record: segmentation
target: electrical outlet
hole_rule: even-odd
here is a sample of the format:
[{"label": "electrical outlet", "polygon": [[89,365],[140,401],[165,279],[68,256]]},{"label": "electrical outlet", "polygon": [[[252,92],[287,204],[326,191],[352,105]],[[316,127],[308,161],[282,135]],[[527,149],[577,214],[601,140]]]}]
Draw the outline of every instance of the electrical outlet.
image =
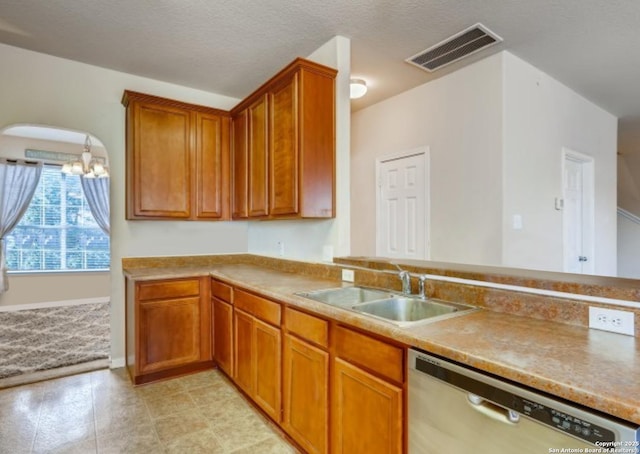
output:
[{"label": "electrical outlet", "polygon": [[285,255],[285,246],[283,241],[278,241],[277,243],[278,251],[278,255],[282,257]]},{"label": "electrical outlet", "polygon": [[614,332],[633,336],[635,335],[634,318],[634,313],[626,311],[589,306],[589,327],[591,328]]},{"label": "electrical outlet", "polygon": [[352,270],[346,269],[342,269],[342,280],[348,282],[354,282],[354,271]]}]

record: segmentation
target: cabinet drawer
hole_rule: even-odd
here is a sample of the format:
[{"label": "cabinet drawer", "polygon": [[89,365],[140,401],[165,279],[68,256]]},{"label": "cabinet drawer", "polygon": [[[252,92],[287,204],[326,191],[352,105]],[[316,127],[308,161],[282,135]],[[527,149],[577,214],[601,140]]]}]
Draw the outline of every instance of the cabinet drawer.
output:
[{"label": "cabinet drawer", "polygon": [[290,308],[285,308],[285,312],[284,323],[288,331],[304,339],[323,347],[328,348],[328,322],[318,318]]},{"label": "cabinet drawer", "polygon": [[196,278],[194,279],[185,279],[139,282],[137,285],[137,299],[141,301],[157,299],[163,299],[192,296],[198,296],[200,292],[200,280]]},{"label": "cabinet drawer", "polygon": [[211,295],[219,299],[228,303],[232,303],[232,287],[228,285],[218,281],[212,278],[211,283]]},{"label": "cabinet drawer", "polygon": [[280,304],[276,303],[255,295],[237,289],[234,294],[234,306],[253,315],[259,319],[275,326],[279,327],[281,322],[281,308]]},{"label": "cabinet drawer", "polygon": [[384,342],[351,330],[341,326],[336,326],[335,333],[335,343],[337,356],[362,366],[375,373],[395,381],[399,383],[403,383],[404,373],[404,349],[388,344]]}]

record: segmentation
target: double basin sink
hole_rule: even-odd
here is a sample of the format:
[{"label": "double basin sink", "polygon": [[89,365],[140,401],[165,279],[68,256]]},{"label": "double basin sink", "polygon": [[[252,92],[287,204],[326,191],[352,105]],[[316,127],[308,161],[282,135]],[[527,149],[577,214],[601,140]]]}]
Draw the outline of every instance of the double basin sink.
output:
[{"label": "double basin sink", "polygon": [[363,287],[354,286],[297,293],[297,295],[317,301],[362,313],[400,326],[410,326],[415,324],[438,320],[468,313],[478,309],[468,305],[401,294]]}]

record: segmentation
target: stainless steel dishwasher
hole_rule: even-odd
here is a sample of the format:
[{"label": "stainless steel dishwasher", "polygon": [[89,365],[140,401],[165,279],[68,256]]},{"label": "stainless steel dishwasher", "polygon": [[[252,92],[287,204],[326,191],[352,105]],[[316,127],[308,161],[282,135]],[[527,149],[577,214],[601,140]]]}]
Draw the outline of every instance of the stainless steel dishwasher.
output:
[{"label": "stainless steel dishwasher", "polygon": [[639,453],[638,444],[640,440],[640,428],[636,425],[601,415],[530,390],[492,377],[415,349],[410,349],[408,355],[408,400],[409,454],[465,454],[560,453],[564,452],[581,453],[588,452]]}]

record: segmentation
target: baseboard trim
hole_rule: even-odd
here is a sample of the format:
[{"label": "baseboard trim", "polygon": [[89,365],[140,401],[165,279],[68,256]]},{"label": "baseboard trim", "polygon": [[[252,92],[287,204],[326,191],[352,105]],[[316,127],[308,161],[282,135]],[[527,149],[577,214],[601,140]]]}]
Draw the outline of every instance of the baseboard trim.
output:
[{"label": "baseboard trim", "polygon": [[23,310],[38,309],[56,307],[73,306],[75,305],[109,303],[111,297],[96,297],[94,298],[88,298],[69,300],[64,300],[48,302],[41,302],[13,305],[0,306],[0,312],[10,312]]},{"label": "baseboard trim", "polygon": [[0,379],[0,389],[18,386],[48,380],[84,373],[107,368],[110,360],[104,359],[96,360],[78,364],[23,374]]},{"label": "baseboard trim", "polygon": [[125,359],[124,357],[120,357],[118,358],[113,358],[112,357],[111,362],[109,367],[112,369],[121,368],[125,367]]}]

